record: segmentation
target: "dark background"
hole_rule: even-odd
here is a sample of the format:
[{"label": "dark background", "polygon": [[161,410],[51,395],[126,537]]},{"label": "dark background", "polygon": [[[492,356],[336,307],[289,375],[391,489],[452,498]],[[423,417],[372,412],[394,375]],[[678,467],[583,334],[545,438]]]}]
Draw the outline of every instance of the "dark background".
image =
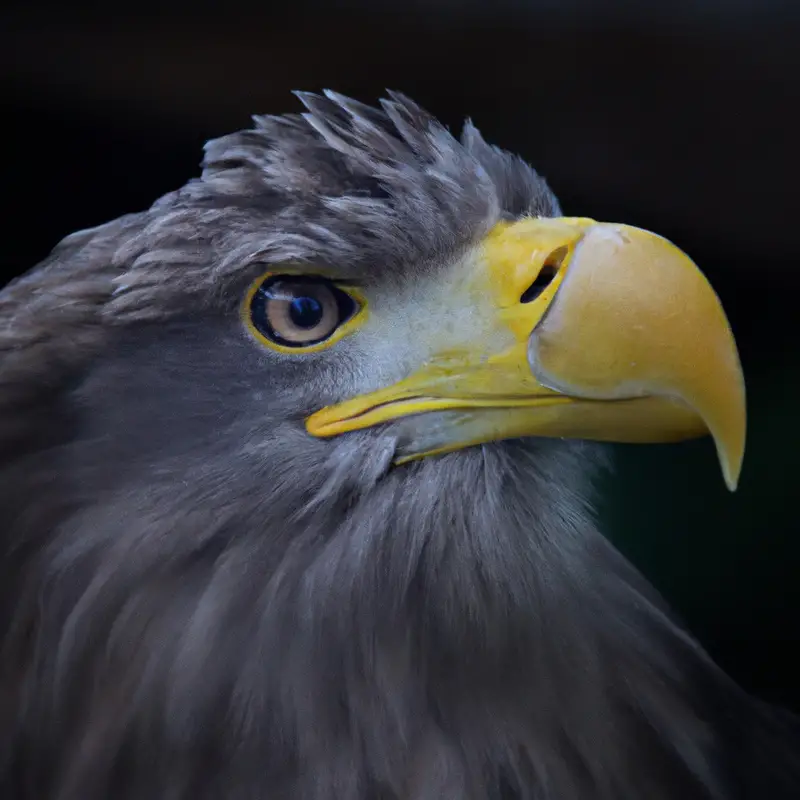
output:
[{"label": "dark background", "polygon": [[800,142],[800,3],[759,0],[641,2],[574,0],[461,0],[261,3],[120,3],[105,12],[33,1],[0,11],[0,98],[5,142],[2,162],[3,230],[0,272],[4,281],[37,263],[63,235],[143,207],[197,173],[203,141],[249,124],[249,114],[299,110],[289,90],[330,88],[373,102],[387,86],[409,94],[455,129],[470,115],[488,140],[523,154],[548,178],[568,213],[625,222],[656,230],[681,245],[703,267],[720,294],[741,347],[749,394],[750,432],[741,485],[734,496],[725,491],[709,440],[674,447],[617,447],[617,468],[603,486],[604,529],[665,593],[719,662],[750,690],[800,709],[800,532],[796,517],[800,445],[797,287],[798,149]]}]

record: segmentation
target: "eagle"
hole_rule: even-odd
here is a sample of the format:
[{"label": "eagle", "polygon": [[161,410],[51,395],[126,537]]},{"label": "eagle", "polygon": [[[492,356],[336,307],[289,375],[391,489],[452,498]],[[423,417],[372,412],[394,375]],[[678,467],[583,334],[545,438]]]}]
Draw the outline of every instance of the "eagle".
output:
[{"label": "eagle", "polygon": [[254,117],[252,127],[207,143],[201,174],[145,210],[69,236],[45,260],[0,293],[0,796],[6,800],[781,800],[800,797],[800,723],[791,713],[751,697],[717,666],[657,592],[599,531],[593,510],[596,476],[607,467],[606,442],[669,442],[710,435],[728,487],[737,483],[745,447],[745,386],[736,344],[720,300],[697,266],[669,240],[633,226],[565,216],[545,180],[522,159],[486,142],[470,121],[457,136],[407,97],[393,92],[373,107],[329,91],[298,94],[304,113]]}]

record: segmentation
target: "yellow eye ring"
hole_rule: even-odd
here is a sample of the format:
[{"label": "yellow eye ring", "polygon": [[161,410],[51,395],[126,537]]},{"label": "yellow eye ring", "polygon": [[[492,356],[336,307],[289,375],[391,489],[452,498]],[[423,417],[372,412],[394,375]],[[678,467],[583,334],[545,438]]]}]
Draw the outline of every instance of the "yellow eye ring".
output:
[{"label": "yellow eye ring", "polygon": [[322,276],[313,274],[270,271],[260,276],[249,288],[241,308],[242,320],[249,333],[258,341],[274,350],[289,355],[313,353],[329,348],[364,322],[366,317],[366,298],[355,287],[334,282]]}]

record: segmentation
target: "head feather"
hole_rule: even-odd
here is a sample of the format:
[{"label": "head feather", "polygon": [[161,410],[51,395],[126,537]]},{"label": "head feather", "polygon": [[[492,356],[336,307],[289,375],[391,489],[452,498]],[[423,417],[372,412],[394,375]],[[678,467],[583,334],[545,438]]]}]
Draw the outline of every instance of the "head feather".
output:
[{"label": "head feather", "polygon": [[11,284],[0,296],[0,407],[19,404],[19,395],[43,380],[54,383],[98,349],[110,327],[171,317],[224,300],[229,286],[237,290],[259,263],[316,262],[355,270],[406,270],[444,258],[479,238],[501,215],[557,215],[559,205],[541,177],[519,159],[487,145],[469,122],[460,142],[429,114],[405,96],[392,91],[377,109],[328,90],[323,95],[296,93],[308,111],[301,115],[255,116],[253,128],[221,137],[206,144],[201,176],[161,198],[149,209],[67,237],[40,266]]}]

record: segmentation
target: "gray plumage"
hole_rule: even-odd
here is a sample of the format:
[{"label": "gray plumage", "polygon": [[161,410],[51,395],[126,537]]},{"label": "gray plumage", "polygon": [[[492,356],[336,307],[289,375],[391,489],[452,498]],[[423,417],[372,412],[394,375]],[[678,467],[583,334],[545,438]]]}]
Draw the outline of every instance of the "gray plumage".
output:
[{"label": "gray plumage", "polygon": [[[257,800],[508,798],[532,800],[707,799],[787,800],[800,795],[797,721],[744,696],[675,622],[656,593],[596,530],[591,513],[591,483],[604,451],[587,443],[546,440],[500,442],[392,468],[406,433],[401,422],[324,441],[308,436],[302,422],[313,410],[402,378],[424,345],[412,330],[436,313],[435,296],[461,253],[502,218],[559,214],[559,204],[542,179],[523,161],[487,144],[469,123],[459,141],[408,99],[394,95],[375,110],[329,92],[324,97],[302,94],[306,115],[255,118],[255,127],[209,143],[201,176],[144,211],[66,238],[45,263],[0,293],[0,796],[9,800]],[[297,360],[266,351],[246,334],[238,314],[244,291],[268,266],[299,263],[360,281],[392,326]]]}]

